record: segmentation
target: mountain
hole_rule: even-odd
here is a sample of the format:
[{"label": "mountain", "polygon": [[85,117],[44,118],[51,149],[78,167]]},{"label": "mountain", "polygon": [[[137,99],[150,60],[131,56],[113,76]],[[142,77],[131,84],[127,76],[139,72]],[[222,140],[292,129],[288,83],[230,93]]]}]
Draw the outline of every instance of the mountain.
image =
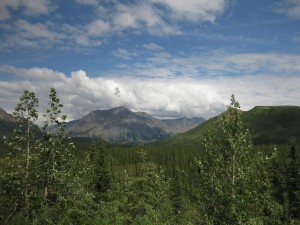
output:
[{"label": "mountain", "polygon": [[148,142],[168,137],[172,135],[184,132],[195,127],[205,120],[202,118],[195,118],[189,119],[185,118],[169,120],[160,120],[143,112],[133,112],[122,106],[121,107],[105,110],[100,110],[92,111],[81,119],[67,123],[66,130],[66,135],[73,137],[87,137],[92,138],[101,137],[109,141],[126,142],[135,142],[139,140]]},{"label": "mountain", "polygon": [[81,119],[77,120],[67,124],[66,130],[66,134],[73,137],[101,137],[107,140],[112,141],[134,142],[140,139],[144,141],[151,141],[159,139],[170,136],[168,126],[161,121],[145,113],[139,112],[133,112],[128,109],[124,107],[120,107],[107,110],[99,110],[93,111],[88,114]]},{"label": "mountain", "polygon": [[14,129],[18,127],[17,126],[15,118],[10,114],[9,114],[4,110],[0,107],[0,137],[1,139],[4,135],[7,136],[11,136],[13,132]]},{"label": "mountain", "polygon": [[[243,111],[241,115],[242,120],[244,124],[245,129],[249,129],[252,139],[255,144],[274,144],[287,143],[291,137],[295,137],[299,143],[300,141],[300,106],[257,106],[252,109],[248,111]],[[186,132],[178,135],[169,139],[165,140],[165,142],[184,142],[199,141],[203,140],[204,134],[207,127],[213,127],[217,132],[220,130],[222,113],[221,114],[206,121],[197,127]]]},{"label": "mountain", "polygon": [[166,119],[160,120],[164,123],[169,127],[169,131],[174,134],[177,134],[185,132],[192,129],[196,127],[205,121],[205,119],[201,117],[195,117],[188,119],[190,118],[183,117],[185,118],[171,119]]},{"label": "mountain", "polygon": [[15,118],[10,114],[9,114],[4,110],[0,107],[0,119],[1,121],[16,122]]}]

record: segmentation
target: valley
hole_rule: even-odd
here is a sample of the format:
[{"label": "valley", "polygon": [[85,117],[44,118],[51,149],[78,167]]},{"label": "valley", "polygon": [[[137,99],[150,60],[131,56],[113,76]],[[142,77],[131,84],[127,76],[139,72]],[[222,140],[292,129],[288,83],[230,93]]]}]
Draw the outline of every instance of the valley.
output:
[{"label": "valley", "polygon": [[[0,144],[1,205],[0,210],[2,214],[0,220],[8,224],[18,224],[21,218],[22,224],[30,224],[33,220],[41,222],[50,220],[60,224],[66,222],[74,224],[116,224],[129,224],[146,219],[153,222],[158,220],[162,223],[183,224],[187,222],[191,224],[206,224],[207,218],[203,215],[207,209],[211,212],[210,219],[217,221],[235,221],[231,224],[238,224],[236,219],[245,220],[249,217],[261,223],[279,224],[292,220],[298,221],[297,212],[300,207],[296,196],[300,191],[300,158],[299,147],[300,106],[257,106],[248,111],[241,111],[232,96],[231,103],[225,112],[206,121],[202,118],[160,120],[143,112],[134,112],[122,106],[106,110],[95,110],[78,120],[65,122],[65,118],[61,113],[62,106],[57,99],[55,89],[51,88],[49,107],[46,111],[44,127],[36,127],[37,115],[34,107],[28,110],[33,105],[18,106],[13,116],[1,109],[0,114],[0,130],[5,137]],[[239,216],[224,213],[231,207],[236,207],[239,211],[245,207],[245,211]],[[12,204],[17,204],[26,211],[11,211]],[[232,200],[228,209],[224,208],[222,201]],[[205,207],[216,207],[222,211],[221,216],[213,210]],[[237,197],[251,202],[233,202]],[[255,204],[257,210],[249,210],[248,205]],[[284,217],[284,210],[289,210],[290,217]],[[290,199],[288,204],[283,202],[286,195]],[[269,211],[264,210],[271,205],[273,209]],[[258,198],[264,200],[257,203]]]}]

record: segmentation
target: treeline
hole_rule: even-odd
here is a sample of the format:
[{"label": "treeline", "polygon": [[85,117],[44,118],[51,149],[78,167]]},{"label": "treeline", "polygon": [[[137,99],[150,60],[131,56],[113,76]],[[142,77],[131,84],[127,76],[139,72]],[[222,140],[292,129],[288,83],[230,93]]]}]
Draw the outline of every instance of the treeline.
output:
[{"label": "treeline", "polygon": [[291,140],[289,147],[254,147],[248,131],[244,131],[238,103],[233,96],[227,110],[222,119],[222,134],[217,136],[211,128],[207,130],[203,143],[184,143],[177,145],[140,144],[134,146],[106,144],[101,139],[89,145],[83,144],[75,146],[64,132],[66,117],[61,114],[62,106],[55,90],[51,87],[48,106],[43,115],[44,121],[41,131],[37,132],[38,100],[33,92],[25,91],[14,113],[20,128],[15,130],[13,138],[4,138],[5,150],[1,157],[0,204],[0,224],[7,224],[300,224],[300,188],[299,155],[295,140]]}]

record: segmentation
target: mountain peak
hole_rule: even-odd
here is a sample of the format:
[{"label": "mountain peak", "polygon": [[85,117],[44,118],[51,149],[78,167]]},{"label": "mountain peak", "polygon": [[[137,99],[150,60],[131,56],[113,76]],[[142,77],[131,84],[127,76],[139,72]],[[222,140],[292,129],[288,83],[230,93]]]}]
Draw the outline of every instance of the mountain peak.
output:
[{"label": "mountain peak", "polygon": [[0,107],[0,119],[2,120],[11,122],[15,122],[15,120],[13,116],[5,111],[5,110]]},{"label": "mountain peak", "polygon": [[123,111],[127,112],[131,112],[129,109],[123,106],[118,107],[114,108],[113,108],[107,111],[110,111],[115,115],[121,112],[125,112]]}]

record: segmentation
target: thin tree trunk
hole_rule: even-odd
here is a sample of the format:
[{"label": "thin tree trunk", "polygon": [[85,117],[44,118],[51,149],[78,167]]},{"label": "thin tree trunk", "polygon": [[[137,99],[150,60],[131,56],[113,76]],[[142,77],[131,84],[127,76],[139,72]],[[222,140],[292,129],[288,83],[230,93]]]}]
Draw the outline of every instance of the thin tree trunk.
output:
[{"label": "thin tree trunk", "polygon": [[26,160],[25,177],[25,205],[27,209],[28,211],[29,209],[29,205],[28,188],[28,179],[29,175],[30,159],[30,142],[29,138],[30,130],[30,122],[28,119],[27,124],[27,132],[26,137],[27,135],[27,141],[26,156]]},{"label": "thin tree trunk", "polygon": [[232,163],[232,198],[235,198],[235,177],[236,179],[235,175],[236,177],[235,172],[235,159],[236,161],[235,157],[235,153],[233,156]]}]

